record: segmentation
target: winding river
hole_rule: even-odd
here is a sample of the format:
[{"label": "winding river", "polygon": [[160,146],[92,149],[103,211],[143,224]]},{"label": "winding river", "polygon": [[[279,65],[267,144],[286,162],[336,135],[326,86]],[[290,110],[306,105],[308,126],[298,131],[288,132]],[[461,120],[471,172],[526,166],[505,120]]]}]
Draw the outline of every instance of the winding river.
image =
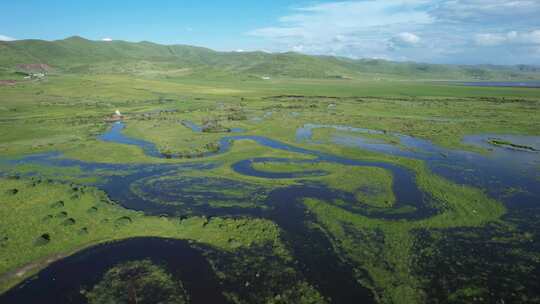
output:
[{"label": "winding river", "polygon": [[[204,158],[190,163],[164,164],[111,164],[91,163],[64,158],[58,153],[39,154],[8,162],[14,165],[32,163],[58,167],[79,166],[86,176],[106,176],[95,186],[107,192],[110,198],[125,207],[154,215],[186,216],[191,215],[222,216],[251,216],[267,218],[277,223],[283,230],[294,255],[299,262],[298,268],[310,283],[335,303],[374,302],[370,291],[357,283],[351,265],[339,258],[331,248],[331,242],[324,232],[308,227],[307,222],[312,220],[302,204],[302,199],[312,197],[331,202],[337,200],[347,202],[341,207],[358,214],[390,220],[415,220],[430,217],[438,212],[429,194],[425,193],[416,185],[414,172],[407,168],[389,163],[351,159],[289,144],[261,136],[243,135],[229,135],[221,138],[219,151],[202,155],[206,157],[229,152],[233,141],[251,140],[265,147],[312,156],[311,160],[294,160],[279,158],[250,158],[233,163],[232,170],[243,175],[273,179],[290,178],[300,179],[328,174],[322,170],[291,172],[269,172],[257,170],[253,165],[259,162],[331,163],[349,166],[368,166],[382,168],[392,173],[396,202],[392,208],[377,208],[358,201],[353,194],[330,188],[320,183],[305,180],[293,186],[270,189],[235,180],[206,177],[194,177],[184,173],[209,170],[222,165],[219,161]],[[364,138],[362,134],[376,134],[380,131],[341,126],[309,124],[297,130],[297,141],[307,143],[316,149],[317,143],[312,140],[313,129],[330,128],[340,131],[330,139],[335,144],[359,148],[381,153],[424,160],[433,172],[456,182],[488,189],[489,193],[507,204],[535,204],[540,197],[538,173],[540,161],[539,154],[489,146],[493,151],[487,155],[438,147],[431,142],[395,133],[400,145]],[[25,281],[9,292],[1,296],[0,300],[8,299],[22,303],[34,294],[49,300],[62,293],[68,296],[81,286],[90,284],[115,261],[130,260],[116,246],[136,246],[149,241],[157,248],[171,245],[171,240],[142,239],[95,247],[52,264],[40,273],[37,279]],[[124,123],[115,123],[108,132],[100,136],[100,140],[140,147],[149,157],[172,158],[161,153],[153,143],[128,137],[123,132]],[[179,241],[178,252],[193,252],[192,256],[185,259],[207,270],[198,255]],[[171,257],[162,257],[159,249],[153,251],[149,246],[136,254],[147,257],[170,261]],[[240,201],[246,201],[247,206],[217,206],[205,203],[209,201]],[[486,136],[471,136],[464,139],[466,143],[485,147]],[[245,194],[240,197],[213,190],[212,187],[227,189],[245,189]],[[194,282],[215,282],[210,271],[204,271],[200,278],[193,278]],[[506,196],[503,189],[508,187],[522,189],[511,196]],[[206,297],[202,296],[193,296],[193,303],[205,303]],[[523,139],[536,144],[540,141],[538,136]],[[86,273],[69,277],[69,269]],[[95,271],[84,268],[92,264],[100,265]],[[110,262],[102,262],[103,252],[107,252]],[[195,189],[193,185],[208,185],[208,189]],[[73,303],[84,303],[78,297],[73,296]],[[219,297],[215,287],[209,295]],[[157,203],[151,197],[157,197],[165,203]],[[128,174],[117,175],[118,170]],[[172,202],[182,201],[181,206]],[[194,132],[199,129],[192,124]]]}]

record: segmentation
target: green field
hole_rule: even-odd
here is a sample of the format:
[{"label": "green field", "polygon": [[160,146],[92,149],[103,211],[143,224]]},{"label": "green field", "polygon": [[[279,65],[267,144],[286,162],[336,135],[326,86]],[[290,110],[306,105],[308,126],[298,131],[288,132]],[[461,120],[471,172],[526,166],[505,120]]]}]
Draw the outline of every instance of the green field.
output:
[{"label": "green field", "polygon": [[[372,300],[381,303],[459,303],[501,300],[540,302],[540,291],[520,282],[537,278],[540,258],[538,243],[538,222],[527,223],[526,212],[517,211],[505,199],[467,181],[460,183],[432,172],[426,160],[334,144],[333,136],[356,136],[353,132],[323,128],[313,130],[312,141],[297,141],[296,130],[306,124],[337,125],[383,131],[363,138],[399,145],[398,133],[425,140],[450,151],[460,150],[486,156],[491,150],[462,143],[464,136],[474,134],[500,134],[540,136],[540,89],[527,88],[498,88],[458,86],[427,79],[468,80],[484,74],[485,79],[503,79],[513,71],[429,65],[407,77],[418,66],[385,62],[369,62],[291,54],[273,55],[251,53],[245,56],[181,46],[174,47],[173,56],[160,46],[144,43],[126,46],[120,41],[103,48],[99,43],[74,38],[54,43],[31,41],[16,43],[0,42],[0,79],[16,79],[16,85],[0,85],[0,292],[4,292],[53,263],[91,246],[137,237],[157,237],[183,239],[210,248],[206,256],[224,286],[247,286],[244,278],[263,271],[267,290],[261,283],[243,293],[232,287],[224,292],[232,303],[321,303],[334,301],[303,266],[295,236],[310,232],[327,240],[333,255],[351,270],[355,281],[372,293]],[[261,136],[296,147],[353,160],[387,164],[410,172],[415,186],[426,195],[426,204],[436,212],[414,218],[404,217],[417,212],[412,205],[396,206],[396,178],[389,169],[373,165],[357,166],[316,159],[316,155],[264,146],[249,138],[231,141],[231,150],[202,158],[203,153],[217,151],[222,137],[238,135]],[[155,214],[125,207],[129,202],[113,201],[102,185],[110,179],[137,174],[137,165],[145,165],[141,172],[162,166],[181,166],[189,163],[214,165],[207,170],[163,171],[122,186],[138,198],[159,206],[179,208],[178,213]],[[268,203],[271,192],[305,185],[327,190],[330,198],[307,196],[298,201],[279,202],[300,208],[306,213],[297,232],[282,224],[272,211],[281,205]],[[451,272],[430,278],[426,261],[439,261],[451,270],[472,260],[479,264],[474,247],[495,243],[502,251],[485,260],[491,272],[471,275]],[[111,124],[105,121],[118,109],[124,116],[124,135],[155,144],[159,153],[182,156],[168,159],[149,156],[138,146],[99,140],[98,136],[110,130]],[[233,166],[240,161],[256,158],[271,158],[251,165],[255,171],[271,174],[317,171],[320,175],[272,179],[240,173]],[[53,67],[42,79],[22,80],[14,72],[37,58]],[[9,162],[32,155],[58,151],[64,159],[83,161],[68,166],[31,162]],[[241,128],[243,133],[195,132],[181,123],[187,121],[201,125],[210,120],[228,129]],[[90,303],[102,303],[114,295],[103,292],[104,285],[96,284],[88,293]],[[171,276],[157,266],[146,265],[154,274],[150,277],[165,289]],[[442,241],[451,239],[456,248],[472,248],[469,253],[444,256]],[[487,282],[486,275],[501,275],[507,271],[516,283],[509,285]],[[501,183],[496,187],[504,188],[509,197],[529,191]],[[111,165],[91,172],[83,163]],[[539,79],[539,73],[521,73],[519,79]],[[113,269],[102,280],[118,280]],[[214,215],[213,210],[231,210],[229,214]],[[90,43],[95,53],[80,51]],[[498,261],[499,256],[511,257],[506,264]],[[468,284],[451,285],[455,277]],[[540,171],[540,162],[534,160],[530,165]],[[296,162],[276,162],[272,158],[287,159]],[[170,295],[182,303],[183,295]],[[498,233],[487,236],[494,225]]]}]

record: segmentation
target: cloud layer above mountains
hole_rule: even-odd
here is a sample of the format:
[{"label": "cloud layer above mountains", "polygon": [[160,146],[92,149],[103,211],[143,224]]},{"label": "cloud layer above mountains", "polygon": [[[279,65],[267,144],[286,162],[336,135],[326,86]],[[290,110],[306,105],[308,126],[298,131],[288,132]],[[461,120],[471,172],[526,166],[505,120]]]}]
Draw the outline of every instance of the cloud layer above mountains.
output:
[{"label": "cloud layer above mountains", "polygon": [[508,64],[525,63],[540,64],[540,1],[535,0],[365,0],[359,1],[327,2],[292,9],[290,14],[280,17],[275,26],[261,28],[250,31],[249,34],[262,39],[272,46],[272,51],[299,51],[310,54],[321,54],[343,56],[358,58],[376,58],[447,63],[487,63]]}]

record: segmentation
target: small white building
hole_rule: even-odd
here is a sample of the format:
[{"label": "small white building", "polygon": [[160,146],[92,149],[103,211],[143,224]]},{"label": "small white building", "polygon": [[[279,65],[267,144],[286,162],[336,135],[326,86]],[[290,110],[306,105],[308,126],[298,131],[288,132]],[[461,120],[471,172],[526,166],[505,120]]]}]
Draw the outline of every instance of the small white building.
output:
[{"label": "small white building", "polygon": [[117,109],[112,116],[109,117],[105,119],[106,121],[110,122],[114,122],[123,120],[125,118],[118,109]]}]

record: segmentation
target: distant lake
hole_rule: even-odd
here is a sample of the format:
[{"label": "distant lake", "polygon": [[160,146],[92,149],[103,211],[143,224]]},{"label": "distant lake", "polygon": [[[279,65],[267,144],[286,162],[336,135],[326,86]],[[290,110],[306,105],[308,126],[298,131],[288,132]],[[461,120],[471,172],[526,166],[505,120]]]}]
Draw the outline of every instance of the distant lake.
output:
[{"label": "distant lake", "polygon": [[450,84],[457,85],[467,86],[488,87],[508,87],[531,88],[540,88],[540,81],[526,81],[522,82],[449,82]]}]

